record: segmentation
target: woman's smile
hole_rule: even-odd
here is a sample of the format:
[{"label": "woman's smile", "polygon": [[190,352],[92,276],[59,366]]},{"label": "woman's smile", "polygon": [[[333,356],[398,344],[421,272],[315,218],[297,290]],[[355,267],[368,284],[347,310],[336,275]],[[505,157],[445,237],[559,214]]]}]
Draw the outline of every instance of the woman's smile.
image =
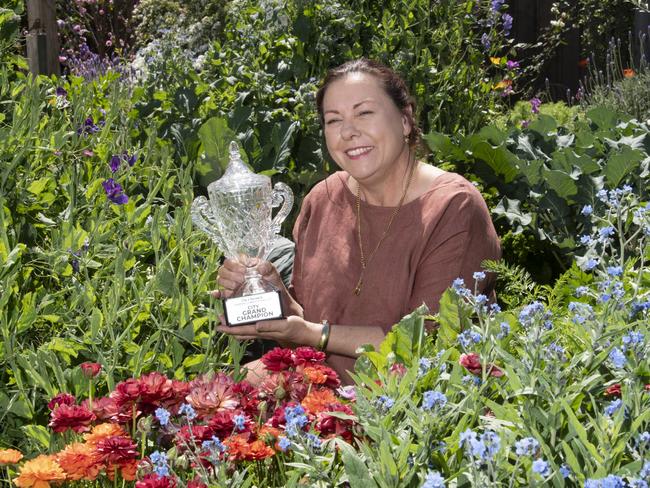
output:
[{"label": "woman's smile", "polygon": [[345,151],[346,154],[350,159],[355,160],[367,155],[374,148],[371,146],[362,146],[360,147],[356,147]]}]

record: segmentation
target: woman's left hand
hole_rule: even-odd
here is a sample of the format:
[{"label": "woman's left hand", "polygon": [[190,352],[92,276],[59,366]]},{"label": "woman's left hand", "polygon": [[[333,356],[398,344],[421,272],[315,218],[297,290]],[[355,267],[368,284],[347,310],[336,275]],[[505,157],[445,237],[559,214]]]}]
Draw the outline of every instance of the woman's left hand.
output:
[{"label": "woman's left hand", "polygon": [[296,315],[291,315],[285,319],[262,321],[252,324],[231,327],[224,325],[217,326],[217,331],[230,335],[240,340],[261,339],[267,339],[274,340],[280,343],[290,343],[298,345],[315,346],[318,344],[320,337],[320,324],[316,324],[308,322],[301,317]]}]

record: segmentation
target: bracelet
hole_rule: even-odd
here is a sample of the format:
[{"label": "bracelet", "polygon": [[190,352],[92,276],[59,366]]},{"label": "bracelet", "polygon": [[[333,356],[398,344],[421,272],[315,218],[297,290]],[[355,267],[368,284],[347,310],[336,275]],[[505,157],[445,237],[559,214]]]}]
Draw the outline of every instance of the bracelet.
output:
[{"label": "bracelet", "polygon": [[328,320],[323,320],[322,323],[323,326],[319,343],[318,342],[317,349],[320,351],[325,351],[329,340],[330,334],[330,326]]}]

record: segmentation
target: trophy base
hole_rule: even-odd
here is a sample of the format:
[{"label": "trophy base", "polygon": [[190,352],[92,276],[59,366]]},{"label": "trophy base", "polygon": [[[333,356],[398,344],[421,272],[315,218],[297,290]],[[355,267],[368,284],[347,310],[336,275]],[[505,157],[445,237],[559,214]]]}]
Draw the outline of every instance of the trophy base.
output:
[{"label": "trophy base", "polygon": [[271,320],[284,318],[283,310],[279,291],[272,291],[236,297],[228,298],[223,301],[223,308],[227,326],[236,326],[249,324],[264,320]]}]

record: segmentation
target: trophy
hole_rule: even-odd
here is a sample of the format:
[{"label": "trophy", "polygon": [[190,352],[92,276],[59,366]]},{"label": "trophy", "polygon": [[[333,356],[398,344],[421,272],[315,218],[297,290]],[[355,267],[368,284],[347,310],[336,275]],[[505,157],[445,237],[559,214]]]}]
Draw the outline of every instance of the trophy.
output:
[{"label": "trophy", "polygon": [[[228,258],[236,259],[246,266],[245,281],[234,293],[232,297],[222,300],[227,326],[241,325],[284,317],[279,289],[263,278],[251,264],[251,258],[265,259],[273,247],[274,240],[279,237],[280,227],[293,206],[293,194],[289,186],[283,183],[276,183],[272,189],[270,177],[251,172],[242,160],[237,142],[232,141],[229,147],[230,160],[224,175],[208,185],[208,199],[202,196],[195,199],[191,207],[191,214],[194,224],[208,235]],[[272,208],[283,205],[272,219]]]}]

